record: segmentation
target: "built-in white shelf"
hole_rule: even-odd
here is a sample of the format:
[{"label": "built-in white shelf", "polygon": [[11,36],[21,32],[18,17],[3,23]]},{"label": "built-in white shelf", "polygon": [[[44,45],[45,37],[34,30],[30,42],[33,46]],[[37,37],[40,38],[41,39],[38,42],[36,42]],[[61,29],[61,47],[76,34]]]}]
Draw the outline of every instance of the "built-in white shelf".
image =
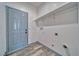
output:
[{"label": "built-in white shelf", "polygon": [[[38,26],[38,22],[41,24],[42,20],[44,19],[45,22],[45,18],[47,20],[47,17],[48,17],[48,21],[51,15],[52,15],[52,17],[53,17],[52,20],[54,17],[57,17],[57,15],[59,12],[62,12],[63,10],[70,9],[73,13],[70,14],[70,15],[72,15],[72,16],[70,16],[71,18],[70,19],[72,19],[72,16],[74,17],[74,20],[71,20],[72,21],[72,23],[77,23],[77,18],[79,18],[77,17],[77,13],[78,13],[77,10],[79,8],[77,7],[77,2],[67,2],[60,5],[60,6],[57,7],[55,9],[43,15],[38,17],[34,20]],[[53,20],[53,24],[52,25],[59,25],[59,24],[57,24],[57,21],[59,21],[59,20],[57,20],[57,18],[56,18],[56,20],[55,19]],[[76,20],[75,22],[74,20]],[[41,21],[40,23],[39,21]],[[64,24],[64,23],[61,23]],[[49,25],[50,26],[51,24]],[[62,17],[64,17],[62,16]],[[71,23],[70,21],[69,21]],[[72,10],[73,10],[73,11]],[[69,14],[68,14],[69,15]],[[73,15],[72,14],[73,14]],[[59,16],[58,16],[59,17]],[[64,18],[63,18],[64,19]],[[69,23],[68,24],[69,24]],[[45,25],[46,26],[46,25]]]},{"label": "built-in white shelf", "polygon": [[43,15],[37,17],[33,20],[37,20],[51,13],[52,12],[53,12],[58,9],[72,2],[67,2],[65,3],[64,3],[60,5],[51,11]]}]

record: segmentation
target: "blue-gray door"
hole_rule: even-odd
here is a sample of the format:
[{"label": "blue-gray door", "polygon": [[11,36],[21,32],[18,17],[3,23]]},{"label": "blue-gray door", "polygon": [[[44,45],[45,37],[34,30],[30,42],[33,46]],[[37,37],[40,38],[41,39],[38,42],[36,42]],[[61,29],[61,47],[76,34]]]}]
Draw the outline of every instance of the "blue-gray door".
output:
[{"label": "blue-gray door", "polygon": [[7,12],[8,10],[8,17],[9,23],[8,21],[9,29],[8,28],[9,35],[8,46],[8,50],[9,54],[11,52],[17,51],[15,50],[21,49],[25,47],[27,47],[28,41],[27,37],[28,37],[27,31],[28,27],[27,22],[28,18],[28,14],[25,12],[12,8],[8,7],[7,10],[8,8]]}]

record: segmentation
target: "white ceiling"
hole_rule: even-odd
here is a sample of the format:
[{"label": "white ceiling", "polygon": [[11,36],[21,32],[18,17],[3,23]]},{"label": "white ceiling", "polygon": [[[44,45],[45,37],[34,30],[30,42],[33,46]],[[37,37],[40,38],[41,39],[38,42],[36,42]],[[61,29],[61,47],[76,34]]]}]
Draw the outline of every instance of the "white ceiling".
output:
[{"label": "white ceiling", "polygon": [[44,3],[42,2],[27,2],[30,4],[36,7],[38,7],[42,4]]}]

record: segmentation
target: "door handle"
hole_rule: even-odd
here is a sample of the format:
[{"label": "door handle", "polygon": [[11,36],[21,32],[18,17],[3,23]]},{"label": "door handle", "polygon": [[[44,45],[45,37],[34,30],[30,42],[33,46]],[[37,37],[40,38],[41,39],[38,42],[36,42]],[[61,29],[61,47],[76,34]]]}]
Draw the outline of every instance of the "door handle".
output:
[{"label": "door handle", "polygon": [[28,33],[27,29],[25,29],[25,33]]}]

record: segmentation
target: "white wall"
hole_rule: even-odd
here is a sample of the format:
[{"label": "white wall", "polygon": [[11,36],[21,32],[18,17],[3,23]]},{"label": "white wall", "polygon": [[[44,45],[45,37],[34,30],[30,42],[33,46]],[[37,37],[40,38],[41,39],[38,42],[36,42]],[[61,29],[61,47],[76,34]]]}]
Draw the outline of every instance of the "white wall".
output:
[{"label": "white wall", "polygon": [[[79,55],[79,46],[78,48],[79,42],[79,24],[71,24],[67,25],[60,25],[52,26],[44,27],[43,31],[42,29],[41,31],[39,27],[37,27],[37,37],[39,42],[45,45],[51,49],[57,52],[62,55],[67,55],[65,49],[61,46],[64,44],[66,44],[68,47],[70,55],[74,55],[72,56],[76,55],[75,56]],[[40,6],[39,8],[38,14],[39,16],[47,13],[52,10],[53,10],[53,6],[52,5],[54,4],[50,3],[48,3],[44,4],[41,8]],[[58,36],[57,37],[53,34],[56,33],[58,33]],[[54,47],[52,47],[52,44],[54,44]],[[47,17],[46,21],[48,19]],[[79,21],[79,18],[78,19]]]},{"label": "white wall", "polygon": [[[10,6],[10,7],[18,9],[23,11],[28,12],[28,27],[29,25],[28,29],[29,33],[28,40],[29,38],[28,43],[28,44],[36,41],[35,37],[33,37],[34,35],[33,36],[34,31],[36,31],[34,24],[35,25],[32,21],[33,21],[33,20],[36,16],[36,10],[33,6],[28,4],[29,3],[15,3],[17,2],[13,3],[9,2],[11,3],[0,3],[0,55],[4,55],[4,54],[6,50],[6,14],[5,10],[6,12],[5,7],[6,5]],[[34,40],[33,41],[33,39],[34,39]]]},{"label": "white wall", "polygon": [[[45,45],[51,49],[57,52],[62,55],[68,55],[65,53],[65,49],[61,46],[64,44],[66,44],[67,45],[69,49],[70,55],[79,55],[78,51],[79,52],[78,42],[79,42],[78,38],[79,40],[79,26],[76,24],[72,24],[70,25],[66,25],[54,26],[44,27],[44,29],[43,30],[39,30],[38,28],[38,41]],[[58,36],[53,35],[56,33],[58,33]],[[52,47],[52,44],[54,44],[54,47]]]},{"label": "white wall", "polygon": [[4,55],[4,54],[6,50],[6,26],[5,13],[5,8],[2,4],[1,2],[0,4],[0,55]]}]

